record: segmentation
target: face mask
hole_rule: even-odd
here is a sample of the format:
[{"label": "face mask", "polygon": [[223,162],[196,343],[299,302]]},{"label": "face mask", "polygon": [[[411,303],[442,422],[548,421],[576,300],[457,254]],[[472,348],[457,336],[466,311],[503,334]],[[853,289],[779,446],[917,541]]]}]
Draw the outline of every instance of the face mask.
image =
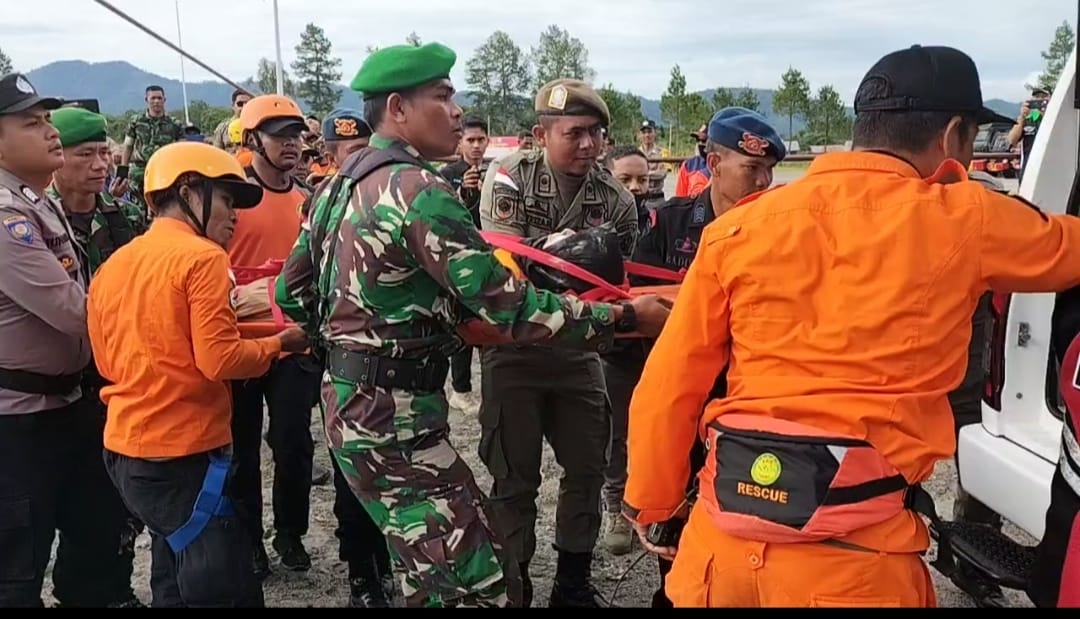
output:
[{"label": "face mask", "polygon": [[706,145],[703,143],[698,143],[697,146],[697,151],[700,157],[705,158],[706,154],[706,149],[705,151]]},{"label": "face mask", "polygon": [[636,205],[639,210],[644,208],[648,198],[647,194],[634,194],[634,197]]}]

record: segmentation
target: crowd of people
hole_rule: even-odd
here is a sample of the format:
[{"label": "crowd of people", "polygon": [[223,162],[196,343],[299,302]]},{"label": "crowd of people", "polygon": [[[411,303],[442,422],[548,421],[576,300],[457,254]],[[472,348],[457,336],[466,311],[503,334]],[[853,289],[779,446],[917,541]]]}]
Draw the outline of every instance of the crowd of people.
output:
[{"label": "crowd of people", "polygon": [[[679,168],[675,195],[666,196],[655,122],[642,119],[639,145],[617,145],[606,136],[611,112],[596,90],[580,80],[558,79],[541,86],[534,102],[536,121],[516,152],[490,161],[488,127],[454,103],[454,52],[438,43],[387,47],[371,54],[350,84],[364,104],[316,118],[287,96],[233,93],[233,117],[196,140],[166,113],[163,89],[146,88],[146,112],[133,119],[120,146],[109,141],[104,115],[38,93],[23,74],[0,78],[0,294],[0,606],[38,606],[55,536],[60,533],[52,579],[60,607],[141,606],[132,589],[134,539],[145,529],[150,535],[152,607],[261,607],[272,547],[283,570],[307,570],[311,486],[333,478],[340,560],[348,566],[351,607],[388,607],[399,594],[408,607],[531,607],[542,448],[548,442],[561,468],[553,538],[558,557],[548,607],[608,606],[594,585],[591,566],[598,549],[621,556],[639,544],[657,557],[660,576],[651,606],[934,606],[937,598],[922,556],[929,544],[926,526],[908,502],[940,460],[954,456],[959,394],[978,365],[972,323],[987,292],[1062,290],[1080,284],[1080,220],[1050,215],[967,176],[977,126],[999,118],[984,107],[975,64],[958,49],[917,46],[886,55],[868,73],[855,96],[854,150],[819,156],[801,180],[774,187],[774,168],[788,156],[784,140],[760,113],[736,107],[720,110],[697,133],[698,153]],[[621,283],[633,287],[680,281],[676,302],[652,292],[626,299],[539,288],[493,238],[534,239],[602,227],[626,264],[644,265]],[[244,335],[236,315],[238,270],[280,266],[269,292],[288,323],[271,334]],[[467,407],[475,356],[481,369],[478,454],[494,483],[483,490],[449,438],[449,409]],[[271,536],[264,533],[261,444],[265,437],[273,455]],[[321,415],[333,471],[314,468],[313,409]],[[985,576],[967,572],[963,585],[985,602],[1001,594]]]}]

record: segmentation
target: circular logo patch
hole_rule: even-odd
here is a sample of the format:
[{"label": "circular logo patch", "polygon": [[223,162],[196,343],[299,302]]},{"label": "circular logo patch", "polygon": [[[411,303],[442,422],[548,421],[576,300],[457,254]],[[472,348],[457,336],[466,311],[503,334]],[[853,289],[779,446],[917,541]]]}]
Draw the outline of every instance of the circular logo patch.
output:
[{"label": "circular logo patch", "polygon": [[758,484],[764,486],[770,486],[778,480],[782,472],[781,461],[773,454],[767,452],[758,456],[753,463],[750,470],[751,478]]}]

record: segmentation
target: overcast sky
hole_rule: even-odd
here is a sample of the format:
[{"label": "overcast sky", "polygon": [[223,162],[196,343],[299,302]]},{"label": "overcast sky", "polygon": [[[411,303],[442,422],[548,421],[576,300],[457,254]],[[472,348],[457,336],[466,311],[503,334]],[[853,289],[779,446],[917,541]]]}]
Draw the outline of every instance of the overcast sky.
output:
[{"label": "overcast sky", "polygon": [[[543,2],[504,0],[280,0],[281,45],[286,67],[296,57],[293,49],[306,22],[315,22],[326,30],[336,55],[342,59],[343,81],[348,84],[363,60],[367,45],[384,46],[399,43],[413,30],[426,42],[436,40],[456,49],[459,59],[452,76],[459,89],[464,89],[464,63],[495,29],[505,30],[527,51],[547,24],[557,23],[586,44],[598,80],[655,99],[665,90],[672,65],[680,64],[692,90],[735,85],[774,88],[789,64],[803,71],[813,88],[831,82],[849,102],[863,73],[881,54],[916,43],[953,45],[973,56],[982,76],[984,97],[1019,101],[1026,95],[1022,85],[1044,65],[1039,52],[1047,47],[1055,29],[1065,18],[1075,25],[1077,0],[754,0],[547,0]],[[36,0],[24,11],[5,11],[0,28],[0,45],[20,70],[29,70],[57,60],[80,59],[90,62],[124,60],[152,73],[180,79],[180,56],[92,0]],[[184,49],[235,81],[253,75],[259,57],[275,57],[272,0],[179,0],[182,40]],[[110,0],[112,4],[175,43],[177,33],[174,0]],[[214,78],[189,61],[185,67],[189,82]]]}]

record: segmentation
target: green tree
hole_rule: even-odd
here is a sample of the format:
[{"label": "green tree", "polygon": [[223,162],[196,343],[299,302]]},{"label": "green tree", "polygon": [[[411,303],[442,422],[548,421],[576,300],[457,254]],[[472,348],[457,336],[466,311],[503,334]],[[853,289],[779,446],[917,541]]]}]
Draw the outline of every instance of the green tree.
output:
[{"label": "green tree", "polygon": [[611,119],[608,129],[609,135],[615,139],[617,144],[633,144],[636,139],[638,125],[644,116],[642,109],[640,97],[630,92],[621,92],[616,90],[611,83],[598,90],[598,93],[608,106]]},{"label": "green tree", "polygon": [[746,86],[737,92],[735,96],[735,105],[741,107],[754,111],[761,111],[760,107],[761,107],[760,101],[755,91],[748,86]]},{"label": "green tree", "polygon": [[313,23],[309,23],[301,34],[300,42],[295,48],[297,57],[292,66],[298,80],[297,93],[310,107],[312,112],[321,116],[330,112],[339,102],[341,95],[339,84],[342,74],[340,70],[341,60],[332,56],[332,46],[324,31]]},{"label": "green tree", "polygon": [[723,87],[717,88],[712,97],[712,104],[715,109],[719,110],[736,105],[735,101],[736,99],[734,94],[730,89]]},{"label": "green tree", "polygon": [[1066,63],[1076,44],[1075,33],[1070,23],[1066,20],[1056,29],[1048,49],[1040,53],[1046,64],[1043,71],[1038,77],[1036,85],[1050,92],[1055,88]]},{"label": "green tree", "polygon": [[556,25],[549,25],[540,36],[538,46],[532,48],[530,56],[536,72],[534,92],[544,84],[554,79],[567,78],[583,80],[589,82],[595,77],[595,72],[589,67],[588,60],[589,55],[587,49],[581,40],[570,36],[569,32]]},{"label": "green tree", "polygon": [[[661,96],[660,106],[662,123],[669,129],[669,138],[680,132],[687,114],[686,106],[687,88],[687,81],[680,67],[677,63],[671,70],[669,82],[667,89]],[[672,146],[669,141],[669,148]]]},{"label": "green tree", "polygon": [[693,152],[693,141],[689,136],[689,131],[695,130],[708,121],[713,112],[713,108],[700,93],[688,93],[685,77],[679,65],[674,65],[667,90],[661,97],[660,105],[662,117],[668,131],[669,150],[674,154],[682,154]]},{"label": "green tree", "polygon": [[721,87],[716,90],[712,97],[712,104],[714,109],[718,111],[725,108],[734,106],[741,107],[754,111],[760,111],[760,102],[756,94],[749,86],[736,90]]},{"label": "green tree", "polygon": [[848,140],[851,136],[852,121],[838,92],[830,85],[824,85],[819,90],[815,98],[811,101],[808,117],[808,125],[805,139],[812,144],[827,145]]},{"label": "green tree", "polygon": [[807,116],[810,109],[810,87],[807,80],[800,71],[790,67],[782,76],[780,88],[774,94],[772,105],[773,111],[788,118],[789,124],[787,136],[788,141],[794,138],[794,118]]},{"label": "green tree", "polygon": [[495,135],[516,133],[521,127],[531,123],[532,106],[524,94],[530,90],[531,83],[528,63],[525,54],[506,31],[495,31],[474,53],[467,63],[466,80],[468,86],[472,91],[472,112],[488,119],[490,132]]},{"label": "green tree", "polygon": [[107,127],[107,135],[115,141],[122,142],[132,119],[146,110],[134,110],[130,109],[119,115],[106,115]]},{"label": "green tree", "polygon": [[422,46],[422,41],[419,35],[413,30],[406,38],[406,43],[413,46],[418,47]]},{"label": "green tree", "polygon": [[[260,58],[255,77],[251,80],[256,88],[263,94],[273,94],[277,92],[276,87],[276,63],[264,58]],[[296,84],[289,74],[288,70],[283,70],[283,88],[285,96],[296,97]]]},{"label": "green tree", "polygon": [[[188,110],[188,115],[192,124],[199,128],[204,136],[210,137],[212,133],[221,122],[232,117],[232,113],[231,108],[211,106],[207,102],[200,100],[196,100],[189,103]],[[177,118],[183,121],[183,110],[179,110],[177,114]]]},{"label": "green tree", "polygon": [[13,64],[9,56],[8,56],[0,49],[0,75],[4,75],[13,72]]}]

